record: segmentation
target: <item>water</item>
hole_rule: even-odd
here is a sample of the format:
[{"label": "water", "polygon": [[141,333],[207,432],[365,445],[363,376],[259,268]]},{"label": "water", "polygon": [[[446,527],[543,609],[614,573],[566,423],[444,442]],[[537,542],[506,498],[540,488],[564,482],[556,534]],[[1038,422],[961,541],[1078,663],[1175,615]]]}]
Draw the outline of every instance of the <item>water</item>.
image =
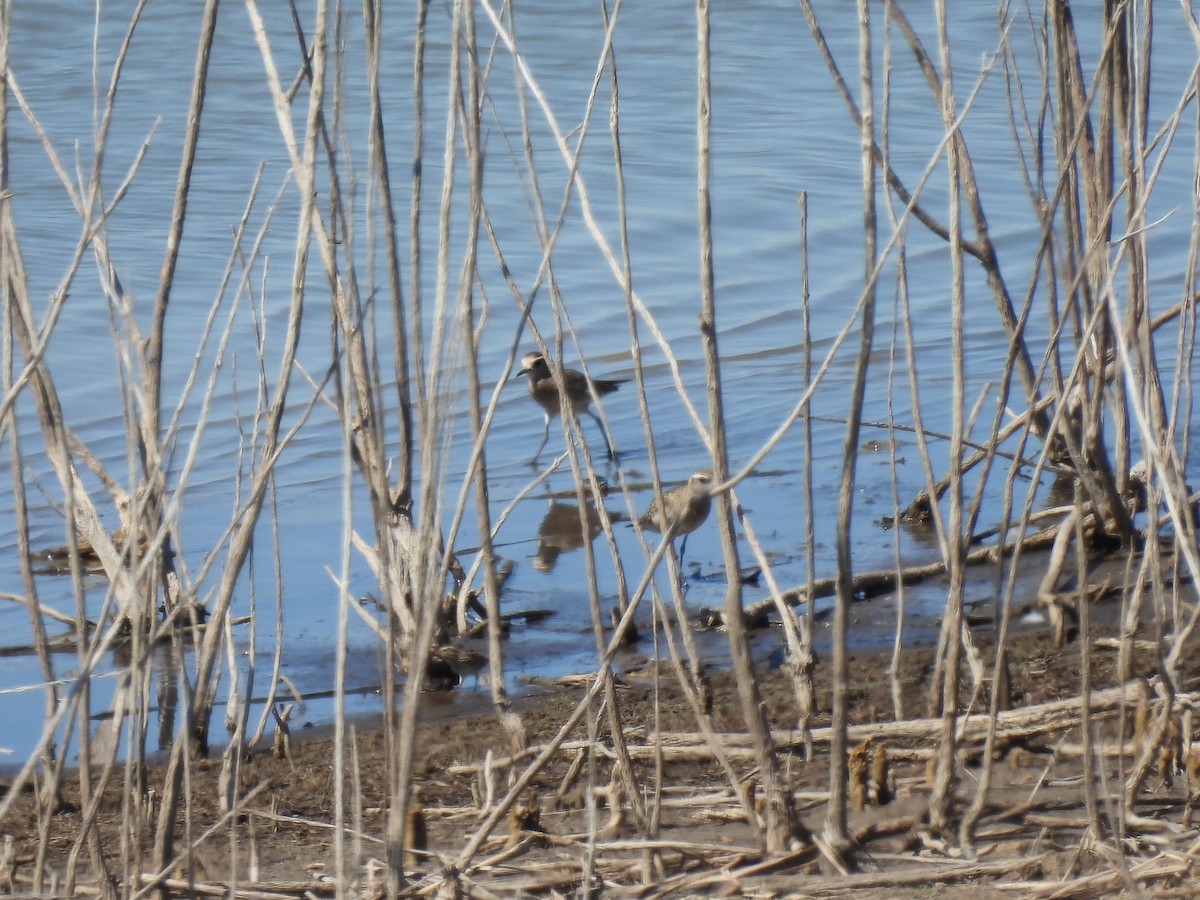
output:
[{"label": "water", "polygon": [[[713,219],[718,319],[730,452],[735,467],[754,455],[804,390],[799,195],[807,193],[814,363],[820,364],[856,302],[862,281],[859,140],[794,2],[762,0],[713,10]],[[184,240],[168,318],[167,416],[180,404],[172,483],[180,487],[189,446],[198,447],[180,511],[181,561],[194,576],[213,552],[216,562],[197,590],[203,599],[219,578],[222,531],[247,485],[238,473],[255,410],[256,315],[265,320],[264,367],[273,384],[283,338],[297,206],[289,163],[244,7],[228,5],[221,12]],[[676,1],[622,7],[616,31],[621,130],[634,284],[677,356],[687,395],[704,415],[696,225],[694,11]],[[183,134],[198,17],[197,4],[148,4],[124,68],[102,174],[110,199],[147,138],[149,151],[106,229],[107,247],[142,330],[156,289]],[[343,461],[337,417],[319,403],[276,467],[285,673],[301,691],[328,690],[336,653]],[[16,80],[69,174],[90,167],[97,110],[92,73],[106,86],[127,11],[107,3],[94,18],[73,3],[48,1],[14,8],[9,48]],[[1005,274],[1019,300],[1038,235],[1014,158],[1002,71],[991,65],[1000,34],[992,10],[958,3],[953,11],[956,93],[962,101],[989,68],[965,127]],[[579,671],[595,666],[581,551],[566,551],[548,572],[534,564],[547,498],[534,491],[497,536],[498,551],[517,563],[503,599],[504,609],[553,608],[558,614],[539,625],[515,628],[505,652],[511,676]],[[126,484],[134,463],[123,438],[118,361],[94,258],[86,254],[48,352],[69,425]],[[10,159],[14,209],[34,298],[43,303],[61,283],[80,233],[79,218],[33,130],[10,103]],[[507,265],[521,290],[529,292],[542,257],[530,218],[511,60],[499,51],[492,62],[485,122],[485,200]],[[586,226],[576,196],[553,253],[554,272],[592,371],[600,377],[632,374],[623,294]],[[522,53],[564,132],[581,124],[604,33],[596,10],[540,1],[520,4],[517,26]],[[782,586],[803,582],[808,552],[802,532],[802,442],[797,426],[768,455],[738,492]],[[925,426],[949,428],[949,269],[944,245],[913,222],[906,231]],[[866,570],[936,555],[928,537],[881,531],[878,521],[924,486],[924,475],[912,436],[901,433],[894,486],[887,452],[862,457],[854,523],[855,566]],[[833,516],[857,331],[852,330],[814,397],[814,490],[818,507],[815,565],[818,576],[833,572]],[[1179,134],[1151,200],[1151,282],[1159,309],[1178,301],[1186,270],[1193,122]],[[938,150],[941,122],[907,49],[893,45],[891,161],[911,188]],[[441,180],[449,16],[445,6],[430,10],[426,117],[424,277],[428,305],[436,292],[436,212]],[[487,448],[493,514],[506,505],[532,477],[526,462],[542,423],[521,382],[505,385]],[[403,222],[412,138],[410,21],[389,9],[382,78],[393,181]],[[706,458],[660,353],[642,327],[653,426],[665,480],[682,479]],[[580,164],[593,214],[607,242],[619,246],[605,74]],[[2,740],[20,756],[34,744],[44,707],[41,671],[28,655],[0,657],[0,714],[28,726],[9,730]],[[517,332],[519,315],[486,243],[479,262],[488,311],[479,363],[489,396]],[[968,267],[969,405],[1000,369],[1006,344],[982,278]],[[901,342],[891,362],[893,289],[885,274],[866,419],[885,421],[890,385],[896,419],[911,421]],[[1167,24],[1159,16],[1150,132],[1155,132],[1184,92],[1194,52],[1182,23]],[[33,546],[63,543],[58,488],[43,457],[31,403],[20,402],[22,448],[39,483],[31,491]],[[359,177],[367,171],[360,33],[353,14],[346,23],[346,147]],[[642,482],[649,472],[636,399],[629,385],[604,405],[628,479]],[[314,264],[299,362],[316,379],[329,366],[325,281]],[[536,105],[530,100],[532,137],[541,193],[552,220],[566,184],[564,162]],[[817,4],[824,31],[851,84],[858,47],[855,18],[843,2]],[[380,682],[376,643],[367,626],[351,615],[349,683],[366,687]],[[0,566],[7,592],[20,593],[10,480],[0,486]],[[296,74],[295,41],[282,6],[263,4],[274,58],[286,82]],[[444,404],[457,436],[448,461],[447,498],[457,496],[465,470],[466,399],[452,392]],[[272,536],[264,523],[256,546],[254,596],[264,622],[274,618]],[[216,339],[201,346],[196,337],[217,302],[217,323],[233,322],[202,432],[200,397],[217,358]],[[907,608],[913,640],[929,634],[945,592],[933,584],[908,591]],[[231,255],[232,236],[261,170],[261,189],[247,217],[247,246],[262,231],[262,252],[247,274]],[[256,660],[260,687],[276,647],[270,627],[260,623],[256,640],[238,630],[240,658]],[[722,563],[716,530],[710,523],[688,541],[688,557],[710,576]],[[892,607],[882,600],[859,615],[857,640],[890,641]],[[75,606],[66,580],[39,578],[39,601],[66,613]],[[25,609],[0,606],[0,626],[15,644],[29,641]],[[944,220],[946,173],[936,165],[922,201]],[[720,604],[722,580],[693,580],[688,604]],[[642,556],[630,528],[617,527],[621,557],[636,579]],[[555,331],[546,286],[536,294],[534,319],[549,340]],[[357,596],[375,588],[367,565],[352,556],[349,588]],[[611,600],[616,577],[600,543],[599,591]],[[296,378],[287,425],[297,421],[312,393]],[[464,212],[455,210],[450,281],[456,280]],[[907,4],[929,47],[934,46],[925,4]],[[1031,41],[1019,21],[1012,30],[1015,52],[1027,61]],[[182,394],[189,370],[198,355],[200,388]],[[251,587],[244,578],[233,614],[249,609]],[[99,609],[105,584],[89,584],[88,609]],[[355,698],[351,711],[377,710],[377,696]],[[315,721],[328,713],[328,703],[314,702],[302,714]],[[457,546],[478,543],[469,515]],[[480,43],[488,46],[494,31],[479,10]],[[555,492],[571,487],[566,469],[548,482]],[[994,385],[979,420],[982,430],[994,410]],[[353,525],[370,533],[359,496]],[[931,451],[939,474],[947,449],[935,441]],[[57,676],[68,676],[72,657],[56,657]],[[562,446],[555,425],[543,461]],[[362,211],[364,187],[346,179]],[[968,599],[987,599],[986,582]],[[768,658],[773,638],[755,651]]]}]

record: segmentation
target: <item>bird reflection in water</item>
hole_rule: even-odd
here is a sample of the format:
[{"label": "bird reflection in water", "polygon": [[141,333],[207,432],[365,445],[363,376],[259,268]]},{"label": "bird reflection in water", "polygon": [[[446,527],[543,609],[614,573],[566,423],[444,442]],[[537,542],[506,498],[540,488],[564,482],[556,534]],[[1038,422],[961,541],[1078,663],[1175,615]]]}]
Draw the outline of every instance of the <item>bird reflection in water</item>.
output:
[{"label": "bird reflection in water", "polygon": [[546,514],[538,528],[536,552],[533,561],[534,566],[539,572],[548,573],[554,569],[560,554],[578,549],[595,538],[602,529],[598,512],[591,503],[586,504],[583,517],[578,504],[564,503],[552,500]]}]

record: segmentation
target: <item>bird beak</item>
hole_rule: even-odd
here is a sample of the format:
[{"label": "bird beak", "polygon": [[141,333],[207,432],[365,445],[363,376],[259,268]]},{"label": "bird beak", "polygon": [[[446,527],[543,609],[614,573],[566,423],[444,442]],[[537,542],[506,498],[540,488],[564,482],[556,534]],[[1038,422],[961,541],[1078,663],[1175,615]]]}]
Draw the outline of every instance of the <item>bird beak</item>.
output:
[{"label": "bird beak", "polygon": [[527,368],[523,368],[516,373],[512,378],[515,379],[523,375],[528,374],[530,370]]}]

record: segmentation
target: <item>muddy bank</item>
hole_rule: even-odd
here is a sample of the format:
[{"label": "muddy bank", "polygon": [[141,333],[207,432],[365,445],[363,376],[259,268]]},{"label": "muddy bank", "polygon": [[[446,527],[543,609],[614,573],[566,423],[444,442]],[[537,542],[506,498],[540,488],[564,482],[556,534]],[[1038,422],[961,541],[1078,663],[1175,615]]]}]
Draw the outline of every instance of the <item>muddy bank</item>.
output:
[{"label": "muddy bank", "polygon": [[[839,874],[812,844],[800,842],[789,858],[762,863],[757,833],[710,745],[696,736],[696,717],[665,663],[629,664],[616,693],[617,710],[631,752],[638,797],[632,803],[613,771],[608,713],[598,705],[539,772],[461,876],[463,894],[572,893],[588,878],[618,893],[683,896],[721,892],[776,895],[864,890],[894,895],[962,890],[965,883],[1000,895],[1006,882],[1071,880],[1081,891],[1116,890],[1127,884],[1124,869],[1156,864],[1141,884],[1151,889],[1188,883],[1200,846],[1193,846],[1191,787],[1181,757],[1150,774],[1127,829],[1125,867],[1110,853],[1123,777],[1133,764],[1128,752],[1099,759],[1093,813],[1083,788],[1082,738],[1078,725],[1055,726],[998,741],[990,788],[970,855],[921,824],[929,793],[925,768],[935,742],[914,723],[929,712],[934,654],[930,645],[903,650],[893,679],[891,652],[859,651],[852,655],[849,699],[853,723],[884,728],[868,747],[888,757],[884,796],[875,791],[851,817],[851,831],[859,837],[858,873]],[[178,846],[195,845],[191,859],[175,867],[176,888],[252,881],[273,896],[330,891],[336,871],[334,745],[327,730],[295,724],[286,754],[262,746],[244,754],[236,815],[223,815],[219,802],[219,758],[191,764],[187,808],[178,816]],[[411,859],[414,882],[444,870],[534,754],[511,757],[510,741],[480,691],[457,699],[430,693],[418,742],[418,794],[426,833],[425,850]],[[1019,629],[1010,639],[1011,716],[1079,694],[1085,653],[1095,693],[1118,684],[1115,620],[1120,603],[1113,596],[1092,605],[1092,631],[1056,648],[1046,627]],[[358,892],[373,894],[380,886],[388,775],[378,721],[354,722],[345,745],[346,871]],[[780,669],[759,671],[763,702],[783,753],[799,819],[811,833],[821,834],[828,786],[828,747],[819,734],[829,722],[831,690],[827,663],[817,665],[814,758],[806,760],[790,681]],[[3,829],[14,837],[16,890],[29,890],[39,827],[46,829],[46,871],[60,873],[80,841],[81,813],[77,782],[67,784],[60,812],[40,824],[31,795],[22,797]],[[116,771],[104,792],[93,824],[111,879],[138,877],[119,863],[124,814],[145,852],[137,870],[149,872],[154,820],[152,804],[123,813],[123,773]],[[536,683],[521,691],[514,702],[534,749],[551,739],[585,694],[580,683]],[[744,742],[741,712],[729,671],[712,670],[712,724],[743,792],[754,789],[753,762]],[[994,655],[992,627],[983,622],[972,633],[987,679],[974,699],[974,710],[986,710]],[[958,793],[965,808],[981,776],[978,743],[963,751]],[[1093,742],[1116,742],[1121,704],[1093,709]],[[1150,643],[1138,643],[1128,674],[1154,680],[1160,662]],[[660,802],[658,831],[650,838],[642,816],[656,794]],[[1189,652],[1181,690],[1190,690],[1200,673],[1198,654]],[[1130,693],[1125,721],[1130,730],[1137,701]],[[1100,841],[1087,836],[1090,821],[1102,822]],[[148,785],[160,784],[164,773],[156,767],[147,773]],[[910,724],[888,735],[885,725],[900,719]],[[973,678],[964,668],[964,703]]]}]

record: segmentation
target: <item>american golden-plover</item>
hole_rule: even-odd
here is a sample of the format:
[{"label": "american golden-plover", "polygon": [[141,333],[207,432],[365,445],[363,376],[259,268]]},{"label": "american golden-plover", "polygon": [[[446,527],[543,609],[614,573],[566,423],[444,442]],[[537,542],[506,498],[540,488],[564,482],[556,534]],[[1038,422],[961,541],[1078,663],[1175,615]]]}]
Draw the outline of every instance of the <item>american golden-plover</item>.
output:
[{"label": "american golden-plover", "polygon": [[711,507],[712,473],[705,468],[692,472],[687,482],[667,490],[652,500],[639,521],[642,527],[658,533],[665,533],[678,521],[675,536],[683,536],[680,552],[680,564],[682,568],[687,536],[699,528],[708,517]]},{"label": "american golden-plover", "polygon": [[[553,417],[559,415],[561,408],[558,386],[545,358],[540,352],[529,352],[522,357],[522,369],[516,374],[528,376],[528,388],[531,396],[544,411],[544,429],[542,438],[531,462],[536,463],[541,451],[548,440],[549,425]],[[560,373],[566,390],[568,407],[575,416],[585,412],[596,421],[604,438],[609,459],[616,459],[616,454],[600,419],[591,408],[592,393],[589,389],[589,379],[582,372],[564,368]],[[626,379],[590,379],[597,396],[603,396],[615,391]]]}]

